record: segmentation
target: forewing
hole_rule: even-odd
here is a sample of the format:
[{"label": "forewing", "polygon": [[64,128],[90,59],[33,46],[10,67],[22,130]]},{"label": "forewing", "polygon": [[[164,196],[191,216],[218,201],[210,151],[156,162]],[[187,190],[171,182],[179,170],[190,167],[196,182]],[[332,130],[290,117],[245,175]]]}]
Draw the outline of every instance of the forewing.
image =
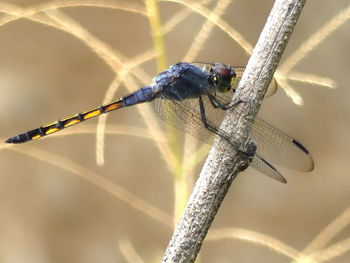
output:
[{"label": "forewing", "polygon": [[310,154],[305,147],[291,137],[267,123],[260,118],[256,118],[256,119],[252,127],[252,138],[256,141],[257,145],[257,153],[261,156],[272,162],[282,166],[293,170],[300,171],[308,172],[313,170],[314,164],[313,160]]}]

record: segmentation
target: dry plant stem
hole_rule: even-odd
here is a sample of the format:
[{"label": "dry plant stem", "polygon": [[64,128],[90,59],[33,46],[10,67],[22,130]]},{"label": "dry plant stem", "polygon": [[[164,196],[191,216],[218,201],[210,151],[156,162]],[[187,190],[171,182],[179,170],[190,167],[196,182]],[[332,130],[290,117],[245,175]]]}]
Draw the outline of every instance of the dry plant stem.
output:
[{"label": "dry plant stem", "polygon": [[[202,171],[190,197],[184,213],[177,226],[161,262],[194,262],[200,249],[208,230],[232,182],[239,172],[246,159],[235,151],[232,146],[225,141],[218,139],[210,152]],[[235,97],[250,102],[240,104],[238,113],[238,109],[228,112],[222,126],[240,145],[246,145],[249,141],[250,127],[257,113],[265,93],[275,71],[291,33],[294,28],[302,8],[306,0],[276,0],[268,19],[246,68]]]}]

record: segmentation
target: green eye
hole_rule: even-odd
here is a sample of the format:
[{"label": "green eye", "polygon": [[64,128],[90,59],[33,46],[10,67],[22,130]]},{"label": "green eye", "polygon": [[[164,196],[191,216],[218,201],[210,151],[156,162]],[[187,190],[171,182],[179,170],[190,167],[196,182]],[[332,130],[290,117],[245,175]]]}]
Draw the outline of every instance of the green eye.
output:
[{"label": "green eye", "polygon": [[230,86],[223,86],[221,87],[220,88],[220,92],[224,92],[222,93],[227,92],[230,90]]},{"label": "green eye", "polygon": [[234,87],[236,83],[236,76],[232,76],[230,83],[230,87]]},{"label": "green eye", "polygon": [[217,75],[215,74],[214,73],[213,79],[216,84],[218,81]]}]

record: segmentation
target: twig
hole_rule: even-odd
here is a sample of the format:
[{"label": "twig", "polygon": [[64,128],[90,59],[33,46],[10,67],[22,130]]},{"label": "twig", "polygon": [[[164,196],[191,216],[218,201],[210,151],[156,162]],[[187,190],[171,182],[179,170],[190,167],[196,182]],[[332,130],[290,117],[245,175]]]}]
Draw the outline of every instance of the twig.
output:
[{"label": "twig", "polygon": [[[224,140],[217,139],[207,159],[190,197],[184,213],[177,226],[161,262],[194,262],[212,222],[233,180],[246,164],[248,160]],[[250,103],[241,103],[238,108],[228,112],[221,127],[240,145],[247,146],[250,141],[250,130],[263,98],[287,43],[306,0],[276,0],[244,73],[234,99],[239,98]]]}]

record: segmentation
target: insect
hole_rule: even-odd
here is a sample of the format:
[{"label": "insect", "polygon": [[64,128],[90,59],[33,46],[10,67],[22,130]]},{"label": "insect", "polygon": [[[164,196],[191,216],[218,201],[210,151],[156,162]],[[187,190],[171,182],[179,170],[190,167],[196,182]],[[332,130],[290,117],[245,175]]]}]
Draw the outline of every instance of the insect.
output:
[{"label": "insect", "polygon": [[[119,109],[146,102],[150,102],[157,115],[168,124],[211,144],[216,134],[232,142],[230,136],[219,127],[227,109],[236,106],[231,101],[239,81],[244,71],[244,67],[233,67],[218,63],[209,64],[201,63],[192,64],[184,62],[179,62],[155,77],[152,84],[141,88],[109,104],[92,109],[21,134],[12,137],[6,140],[7,143],[21,143],[40,138],[94,117]],[[266,160],[270,160],[277,164],[294,170],[307,172],[313,170],[314,162],[308,150],[299,142],[257,117],[252,127],[252,136],[257,145],[257,149],[252,161],[251,166],[262,173],[282,183],[287,183],[285,179],[274,166]],[[278,86],[273,79],[268,90],[273,93]]]}]

